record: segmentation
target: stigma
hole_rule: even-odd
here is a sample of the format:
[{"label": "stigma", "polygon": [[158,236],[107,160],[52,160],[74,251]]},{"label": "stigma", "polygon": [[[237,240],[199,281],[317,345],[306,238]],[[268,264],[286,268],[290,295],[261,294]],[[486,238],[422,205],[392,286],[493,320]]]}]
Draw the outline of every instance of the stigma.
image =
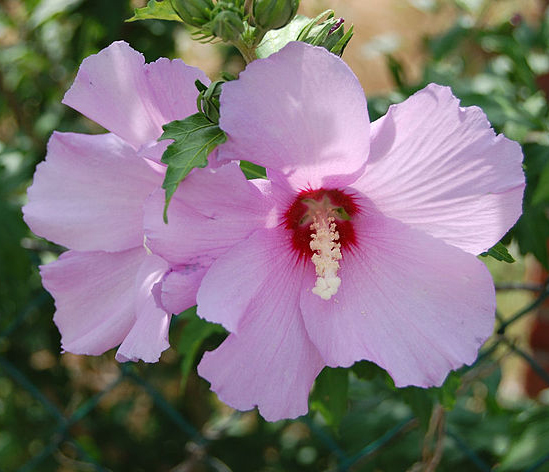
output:
[{"label": "stigma", "polygon": [[312,289],[313,293],[323,299],[328,300],[337,293],[341,280],[337,275],[339,267],[339,261],[342,257],[341,250],[341,245],[338,241],[339,237],[334,217],[327,217],[320,214],[313,216],[313,222],[310,227],[311,231],[311,241],[309,245],[313,254],[311,259],[315,267],[317,277],[315,285]]}]

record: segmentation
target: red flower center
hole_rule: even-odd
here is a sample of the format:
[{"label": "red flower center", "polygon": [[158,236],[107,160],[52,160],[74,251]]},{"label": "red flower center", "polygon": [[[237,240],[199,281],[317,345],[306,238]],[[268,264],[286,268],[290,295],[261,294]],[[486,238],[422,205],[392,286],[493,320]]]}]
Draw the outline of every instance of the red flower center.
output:
[{"label": "red flower center", "polygon": [[327,220],[332,218],[339,236],[338,241],[343,251],[356,244],[356,237],[352,222],[353,217],[360,211],[354,197],[339,189],[320,189],[315,190],[304,190],[299,193],[284,215],[284,227],[292,232],[292,246],[302,257],[311,258],[315,252],[311,248],[311,242],[315,231],[312,226],[315,217]]}]

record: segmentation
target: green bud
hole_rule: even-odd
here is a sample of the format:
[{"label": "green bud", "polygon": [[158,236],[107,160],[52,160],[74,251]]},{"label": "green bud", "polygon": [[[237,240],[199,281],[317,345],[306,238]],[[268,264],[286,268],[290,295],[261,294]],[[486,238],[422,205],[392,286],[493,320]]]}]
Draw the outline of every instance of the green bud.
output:
[{"label": "green bud", "polygon": [[217,37],[226,42],[234,41],[238,39],[244,30],[244,25],[243,20],[239,14],[234,11],[226,10],[227,11],[222,11],[215,16],[210,25],[211,32]]},{"label": "green bud", "polygon": [[[335,19],[333,10],[328,10],[312,20],[302,29],[297,38],[297,40],[325,48],[336,55],[341,56],[345,48],[352,37],[353,33],[353,28],[352,24],[346,33],[345,31],[343,18]],[[322,17],[328,15],[326,19],[322,21]]]},{"label": "green bud", "polygon": [[222,85],[227,81],[221,80],[213,82],[207,87],[198,80],[196,80],[195,85],[199,91],[199,94],[197,98],[197,107],[199,111],[206,115],[209,120],[214,123],[219,123],[219,111],[220,105],[219,100],[222,89]]},{"label": "green bud", "polygon": [[197,27],[201,27],[210,21],[211,17],[211,12],[214,7],[212,0],[171,0],[172,6],[183,21],[190,25]]},{"label": "green bud", "polygon": [[253,5],[252,23],[259,28],[266,30],[271,30],[281,28],[288,24],[295,17],[299,4],[299,0],[254,0]]}]

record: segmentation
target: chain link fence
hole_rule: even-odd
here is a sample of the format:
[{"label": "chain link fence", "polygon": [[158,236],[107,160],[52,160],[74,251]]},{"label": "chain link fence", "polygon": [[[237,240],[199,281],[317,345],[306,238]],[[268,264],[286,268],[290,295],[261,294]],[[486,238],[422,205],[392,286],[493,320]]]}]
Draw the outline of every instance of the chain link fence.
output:
[{"label": "chain link fence", "polygon": [[[284,428],[300,426],[309,442],[300,455],[313,454],[315,460],[291,470],[326,470],[335,472],[373,470],[370,461],[384,451],[397,447],[407,435],[420,433],[423,445],[417,448],[417,463],[403,464],[401,470],[436,470],[449,446],[462,455],[456,461],[467,466],[467,470],[490,471],[498,470],[498,464],[489,461],[468,438],[463,429],[456,427],[447,411],[438,404],[431,410],[427,430],[421,432],[418,417],[409,414],[396,424],[385,424],[385,431],[375,439],[366,441],[359,447],[348,447],[340,442],[340,434],[320,422],[318,415],[312,413],[295,421],[281,422],[276,427],[263,422],[252,413],[225,412],[221,416],[214,410],[208,410],[206,422],[190,412],[194,405],[183,405],[173,393],[167,395],[160,380],[150,378],[151,368],[130,364],[110,366],[111,377],[102,389],[91,395],[75,397],[65,390],[71,388],[70,378],[64,385],[48,385],[59,380],[43,373],[35,377],[32,369],[17,362],[17,333],[33,330],[33,316],[44,311],[51,302],[47,294],[42,291],[0,334],[0,370],[0,418],[6,407],[6,385],[13,384],[30,409],[39,409],[39,423],[46,426],[37,428],[35,440],[30,442],[27,450],[18,450],[19,457],[13,457],[9,465],[0,465],[0,472],[57,471],[100,471],[119,470],[108,468],[108,455],[94,449],[93,444],[102,442],[88,438],[89,422],[106,421],[98,411],[103,401],[123,386],[129,393],[109,399],[112,404],[128,402],[128,398],[145,397],[149,412],[147,421],[153,421],[173,438],[177,438],[172,447],[179,459],[154,469],[176,472],[211,470],[224,471],[235,470],[229,465],[231,454],[218,446],[231,436],[230,429],[246,418],[262,425],[258,434],[273,437],[286,435]],[[519,319],[533,314],[549,296],[549,280],[543,286],[514,284],[498,286],[499,290],[528,290],[537,295],[532,302],[505,320],[498,319],[495,335],[481,353],[475,364],[460,371],[463,389],[473,379],[482,378],[487,368],[490,372],[501,358],[509,355],[521,357],[549,388],[549,374],[532,355],[519,346],[507,332]],[[549,450],[543,455],[532,456],[523,472],[549,471]],[[277,455],[272,445],[263,446],[265,465],[245,470],[287,470],[268,465],[269,454]],[[120,414],[127,419],[139,415],[134,408]],[[0,449],[5,446],[6,439],[0,431]],[[221,418],[212,430],[211,416]],[[199,398],[211,397],[202,390]],[[233,453],[244,454],[236,445]],[[239,438],[237,433],[232,439],[233,446]],[[367,425],[364,425],[364,437],[368,436]],[[61,403],[64,395],[70,405]],[[162,363],[156,368],[163,370]],[[132,470],[122,466],[121,470]]]}]

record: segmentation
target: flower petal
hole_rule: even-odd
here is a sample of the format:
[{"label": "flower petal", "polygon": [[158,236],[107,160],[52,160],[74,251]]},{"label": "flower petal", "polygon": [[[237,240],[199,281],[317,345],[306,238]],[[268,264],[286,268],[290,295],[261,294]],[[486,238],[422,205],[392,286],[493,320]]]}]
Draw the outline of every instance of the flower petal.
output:
[{"label": "flower petal", "polygon": [[372,208],[363,208],[363,216],[355,221],[358,242],[351,252],[343,253],[339,275],[342,281],[338,293],[327,302],[311,292],[315,278],[312,264],[307,274],[301,300],[301,306],[308,334],[329,366],[349,366],[356,361],[364,359],[372,361],[387,370],[398,387],[413,385],[426,387],[441,384],[449,371],[474,361],[479,348],[492,333],[495,310],[495,293],[492,279],[484,264],[472,255],[390,218],[385,217]]},{"label": "flower petal", "polygon": [[[277,230],[261,230],[254,234],[246,244],[232,250],[216,262],[206,277],[210,276],[210,280],[201,285],[202,299],[198,299],[198,309],[201,316],[215,305],[218,317],[223,317],[224,312],[233,312],[239,308],[245,311],[237,334],[231,334],[214,352],[206,352],[198,367],[198,373],[211,383],[211,387],[223,402],[240,410],[248,410],[257,405],[262,416],[269,421],[296,417],[306,413],[308,395],[313,382],[324,365],[317,350],[308,338],[298,306],[303,267],[281,256],[277,250]],[[239,259],[236,266],[231,258],[236,258],[244,247],[248,247],[247,258]],[[261,249],[265,257],[261,271],[257,270],[258,261],[256,257]],[[214,303],[206,303],[208,294],[217,288]],[[229,281],[220,275],[232,272],[232,277]],[[235,267],[242,267],[240,276],[235,277]],[[233,298],[233,293],[240,289],[237,299]],[[253,284],[247,285],[252,279],[258,279]],[[278,252],[278,258],[273,257],[272,252]]]},{"label": "flower petal", "polygon": [[149,363],[158,361],[162,352],[169,348],[168,333],[171,315],[157,307],[153,296],[151,292],[153,287],[162,277],[168,268],[167,263],[160,257],[153,255],[148,255],[144,260],[136,276],[136,280],[134,303],[134,309],[137,317],[134,324],[117,351],[116,360],[122,362],[142,360]]},{"label": "flower petal", "polygon": [[56,310],[54,321],[60,331],[63,350],[76,354],[98,355],[120,344],[129,332],[135,320],[135,292],[136,274],[146,256],[145,248],[137,248],[117,253],[69,251],[61,255],[57,261],[41,267],[43,285],[52,295],[55,300]]},{"label": "flower petal", "polygon": [[196,295],[202,280],[211,263],[209,259],[203,259],[191,264],[190,264],[168,271],[158,284],[156,298],[157,305],[169,313],[178,314],[196,304]]},{"label": "flower petal", "polygon": [[25,221],[36,234],[67,247],[81,251],[117,251],[143,245],[143,202],[161,183],[163,178],[156,165],[136,156],[135,151],[114,134],[90,135],[67,133],[54,133],[48,144],[46,160],[37,167],[33,184],[28,191],[29,202],[23,209]]},{"label": "flower petal", "polygon": [[170,61],[164,58],[146,65],[143,55],[133,49],[126,42],[118,41],[94,55],[90,56],[83,61],[73,85],[64,97],[63,103],[73,108],[130,143],[135,149],[157,139],[162,133],[162,125],[173,120],[182,119],[196,112],[196,99],[198,92],[194,84],[197,78],[207,85],[210,81],[201,70],[188,66],[180,60]]},{"label": "flower petal", "polygon": [[332,186],[342,186],[355,180],[359,170],[363,168],[369,150],[369,122],[366,101],[360,84],[352,71],[341,59],[322,48],[295,41],[267,58],[254,61],[240,75],[238,80],[224,84],[221,99],[221,111],[220,126],[228,134],[228,142],[219,148],[221,158],[247,160],[282,174],[293,188]]},{"label": "flower petal", "polygon": [[[239,332],[245,316],[250,310],[255,310],[263,304],[268,303],[276,304],[276,300],[282,300],[287,297],[286,288],[287,279],[291,279],[293,284],[300,285],[302,275],[296,273],[299,263],[291,248],[290,235],[281,227],[256,231],[250,237],[231,248],[214,262],[202,280],[197,296],[198,315],[209,321],[222,324],[229,332]],[[279,278],[279,273],[284,276]]]},{"label": "flower petal", "polygon": [[498,242],[520,216],[522,209],[522,198],[525,182],[521,165],[522,153],[519,144],[500,135],[496,136],[483,112],[477,107],[461,108],[449,88],[432,84],[402,103],[391,107],[388,114],[373,124],[371,150],[364,176],[353,185],[371,199],[384,214],[398,219],[473,254],[484,252]]},{"label": "flower petal", "polygon": [[[194,170],[181,184],[171,200],[168,212],[168,224],[163,223],[162,214],[164,203],[164,191],[160,190],[154,193],[145,204],[145,232],[147,239],[147,246],[155,253],[160,255],[174,265],[198,263],[197,256],[214,258],[221,254],[238,242],[244,240],[255,229],[266,226],[271,207],[260,188],[251,181],[247,181],[236,163],[230,163],[216,169],[207,168]],[[199,262],[204,265],[204,260]]]}]

